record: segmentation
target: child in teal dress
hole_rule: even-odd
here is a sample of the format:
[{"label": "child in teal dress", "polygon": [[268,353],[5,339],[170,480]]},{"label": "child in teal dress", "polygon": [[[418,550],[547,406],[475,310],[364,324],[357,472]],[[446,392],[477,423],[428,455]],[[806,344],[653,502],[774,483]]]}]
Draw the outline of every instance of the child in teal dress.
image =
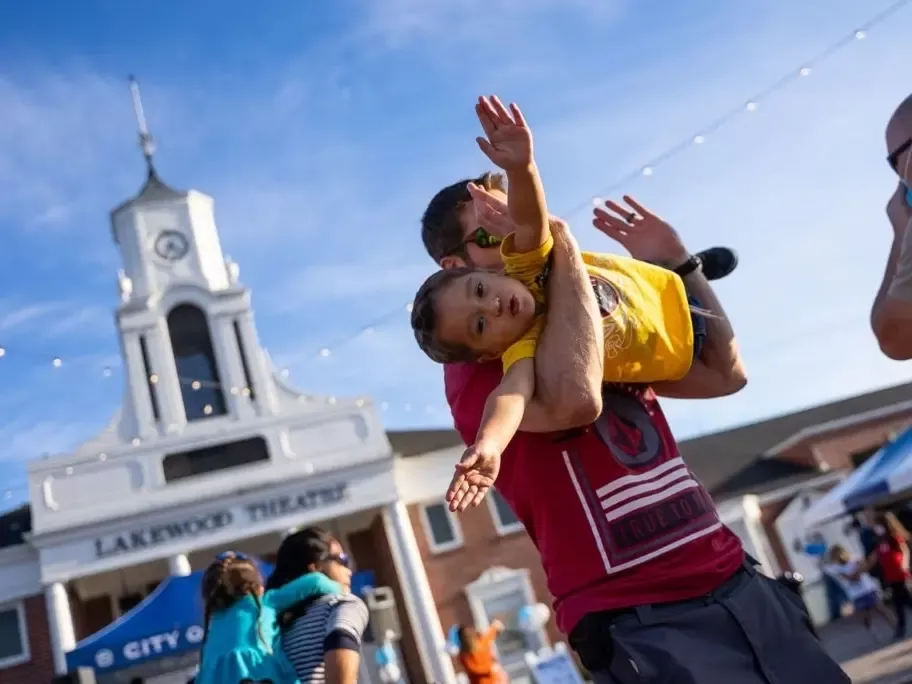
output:
[{"label": "child in teal dress", "polygon": [[219,555],[203,575],[202,588],[205,610],[206,637],[202,648],[199,672],[195,680],[196,684],[236,684],[244,680],[268,681],[274,684],[294,684],[298,682],[294,668],[280,648],[277,615],[309,596],[342,593],[342,587],[320,572],[308,573],[279,588],[265,591],[262,578],[256,565],[243,554],[230,552]]}]

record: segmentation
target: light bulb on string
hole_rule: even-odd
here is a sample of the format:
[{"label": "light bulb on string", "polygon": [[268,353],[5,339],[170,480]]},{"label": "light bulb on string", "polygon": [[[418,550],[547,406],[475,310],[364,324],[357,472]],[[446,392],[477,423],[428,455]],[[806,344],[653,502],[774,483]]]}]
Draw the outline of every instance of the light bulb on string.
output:
[{"label": "light bulb on string", "polygon": [[705,137],[699,134],[694,136],[693,141],[694,145],[702,145],[705,141]]},{"label": "light bulb on string", "polygon": [[195,380],[191,382],[191,388],[194,390],[199,390],[201,387],[201,383],[197,380]]},{"label": "light bulb on string", "polygon": [[231,395],[235,395],[236,396],[239,392],[238,388],[233,386],[229,390]]},{"label": "light bulb on string", "polygon": [[251,393],[250,389],[248,387],[244,387],[241,391],[242,396],[247,397],[249,397]]},{"label": "light bulb on string", "polygon": [[411,313],[413,310],[413,303],[408,303],[405,308],[407,313]]},{"label": "light bulb on string", "polygon": [[754,101],[750,101],[745,104],[745,109],[750,112],[756,111],[758,104]]},{"label": "light bulb on string", "polygon": [[138,446],[141,444],[141,440],[139,437],[135,437],[131,440],[131,444],[134,446]]},{"label": "light bulb on string", "polygon": [[157,374],[153,374],[149,376],[149,382],[153,384],[155,384],[158,382],[159,378]]},{"label": "light bulb on string", "polygon": [[54,357],[52,360],[52,364],[54,368],[60,368],[62,365],[62,359],[59,357]]},{"label": "light bulb on string", "polygon": [[102,371],[103,378],[104,377],[111,377],[113,370],[109,367],[105,367]]},{"label": "light bulb on string", "polygon": [[803,77],[809,76],[811,72],[810,68],[805,66],[799,69],[799,75]]},{"label": "light bulb on string", "polygon": [[205,404],[203,408],[203,413],[206,415],[211,415],[213,411],[213,407],[209,404]]},{"label": "light bulb on string", "polygon": [[643,176],[648,176],[646,177],[653,175],[653,168],[650,166],[646,166],[644,167],[643,167],[641,172]]},{"label": "light bulb on string", "polygon": [[4,357],[6,355],[6,351],[5,348],[1,347],[0,348],[0,358]]},{"label": "light bulb on string", "polygon": [[325,358],[331,355],[331,351],[329,348],[323,347],[325,348],[320,349],[319,354],[321,357]]},{"label": "light bulb on string", "polygon": [[854,35],[855,39],[857,40],[861,40],[865,39],[867,35],[866,31],[862,30],[857,30]]}]

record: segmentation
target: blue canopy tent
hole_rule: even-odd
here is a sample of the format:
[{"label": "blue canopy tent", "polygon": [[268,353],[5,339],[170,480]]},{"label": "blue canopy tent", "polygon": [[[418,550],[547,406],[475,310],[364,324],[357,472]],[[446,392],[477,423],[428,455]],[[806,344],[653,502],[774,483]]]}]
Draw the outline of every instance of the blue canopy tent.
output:
[{"label": "blue canopy tent", "polygon": [[[100,675],[140,667],[154,661],[189,655],[200,648],[204,636],[201,592],[202,570],[187,576],[168,577],[138,605],[105,628],[81,641],[66,657],[68,669],[72,671],[79,667],[91,667]],[[373,571],[357,572],[352,579],[352,591],[360,595],[374,584]],[[258,561],[263,577],[268,577],[273,569],[271,565]]]},{"label": "blue canopy tent", "polygon": [[894,441],[885,445],[844,480],[811,506],[804,514],[804,522],[807,527],[815,527],[828,521],[878,503],[902,492],[912,489],[912,431],[910,428]]},{"label": "blue canopy tent", "polygon": [[845,497],[845,503],[848,508],[855,510],[880,503],[909,491],[912,487],[912,429],[909,429],[881,450],[883,454],[874,468],[869,471],[866,477],[853,488]]}]

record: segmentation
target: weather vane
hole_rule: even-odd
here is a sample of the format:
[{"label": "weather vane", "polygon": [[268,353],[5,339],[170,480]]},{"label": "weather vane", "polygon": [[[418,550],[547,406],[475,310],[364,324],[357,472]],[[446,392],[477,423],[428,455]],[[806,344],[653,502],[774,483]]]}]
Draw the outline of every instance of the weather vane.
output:
[{"label": "weather vane", "polygon": [[129,78],[133,106],[138,128],[138,137],[140,148],[146,161],[148,172],[150,177],[155,175],[153,163],[153,157],[155,150],[155,141],[149,132],[143,110],[139,85],[135,77],[131,75]]}]

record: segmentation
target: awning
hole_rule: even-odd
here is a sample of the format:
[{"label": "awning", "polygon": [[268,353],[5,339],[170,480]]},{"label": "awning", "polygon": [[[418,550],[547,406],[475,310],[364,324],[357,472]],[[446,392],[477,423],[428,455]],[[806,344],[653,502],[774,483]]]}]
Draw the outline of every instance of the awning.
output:
[{"label": "awning", "polygon": [[[154,660],[170,658],[199,649],[204,636],[201,592],[202,570],[187,576],[168,577],[138,605],[105,628],[81,641],[73,650],[66,654],[68,670],[72,671],[79,667],[92,667],[99,675],[136,667]],[[359,595],[374,585],[374,573],[369,570],[353,574],[351,590]],[[257,560],[264,578],[269,576],[274,568],[270,565]]]},{"label": "awning", "polygon": [[877,504],[884,500],[912,489],[912,429],[909,429],[881,450],[883,455],[875,466],[867,475],[846,497],[846,506],[854,510]]},{"label": "awning", "polygon": [[912,488],[912,458],[908,458],[912,453],[912,429],[909,429],[893,442],[887,444],[873,455],[841,482],[815,503],[804,514],[804,522],[807,527],[815,527],[823,523],[874,504],[892,494]]},{"label": "awning", "polygon": [[99,672],[111,672],[139,665],[149,660],[173,656],[198,648],[204,637],[202,622],[203,609],[200,588],[202,571],[186,576],[167,578],[143,601],[111,624],[77,644],[75,649],[66,654],[68,670],[72,671],[79,667],[90,667]]}]

